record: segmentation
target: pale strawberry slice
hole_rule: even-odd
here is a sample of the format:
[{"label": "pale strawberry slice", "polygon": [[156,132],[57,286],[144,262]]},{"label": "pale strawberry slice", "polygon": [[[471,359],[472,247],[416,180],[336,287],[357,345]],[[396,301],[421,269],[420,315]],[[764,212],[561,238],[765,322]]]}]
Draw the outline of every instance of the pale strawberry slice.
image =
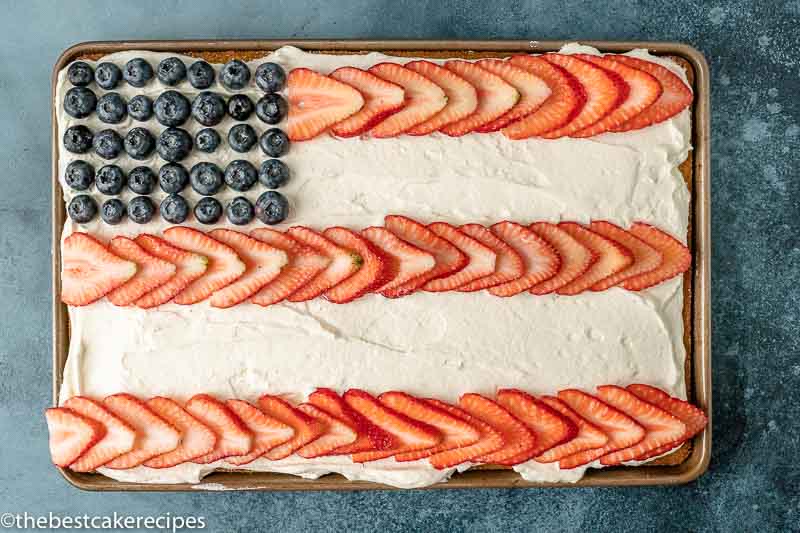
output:
[{"label": "pale strawberry slice", "polygon": [[102,425],[104,429],[104,435],[100,440],[82,454],[79,459],[69,465],[73,471],[82,472],[91,472],[115,458],[131,451],[134,446],[136,435],[135,430],[121,419],[115,416],[98,402],[82,396],[74,396],[66,401],[63,406]]},{"label": "pale strawberry slice", "polygon": [[380,459],[398,454],[432,448],[440,444],[443,438],[442,434],[434,427],[425,423],[414,420],[387,407],[378,400],[366,392],[358,389],[350,389],[344,395],[344,400],[349,406],[372,423],[393,436],[393,447],[389,449],[369,451],[354,453],[351,457],[354,462],[359,463]]},{"label": "pale strawberry slice", "polygon": [[375,288],[372,292],[381,293],[393,290],[431,271],[436,266],[436,261],[433,255],[402,240],[385,228],[381,227],[370,227],[362,230],[362,235],[381,251],[385,260],[386,276],[386,282],[382,285]]},{"label": "pale strawberry slice", "polygon": [[108,247],[110,252],[123,259],[136,263],[138,267],[136,274],[124,284],[108,293],[107,297],[112,304],[119,306],[126,306],[134,303],[141,297],[165,283],[174,276],[177,270],[176,266],[171,263],[158,258],[148,253],[134,241],[124,236],[117,236],[111,240]]},{"label": "pale strawberry slice", "polygon": [[211,429],[192,415],[172,399],[164,397],[155,397],[148,400],[146,404],[152,411],[176,428],[181,434],[181,441],[176,449],[143,462],[145,466],[152,468],[167,468],[191,461],[212,452],[217,441],[217,437]]},{"label": "pale strawberry slice", "polygon": [[653,286],[683,273],[687,271],[691,265],[691,253],[687,247],[670,235],[646,223],[636,222],[628,231],[633,235],[655,249],[661,254],[662,260],[657,268],[630,278],[622,282],[621,286],[628,290],[637,291]]},{"label": "pale strawberry slice", "polygon": [[288,261],[287,254],[283,251],[239,232],[221,228],[210,231],[209,236],[232,248],[245,265],[246,269],[240,278],[225,287],[214,292],[211,297],[210,303],[213,307],[226,308],[242,302],[249,298],[277,277]]},{"label": "pale strawberry slice", "polygon": [[305,68],[295,68],[289,74],[287,80],[287,96],[289,108],[288,112],[287,133],[290,140],[295,141],[307,140],[315,137],[335,124],[346,119],[361,109],[365,103],[361,93],[349,85]]},{"label": "pale strawberry slice", "polygon": [[493,59],[484,59],[477,62],[476,64],[498,76],[516,89],[520,95],[519,101],[506,113],[494,120],[477,129],[478,132],[492,132],[500,130],[512,122],[529,115],[538,109],[549,98],[552,93],[551,89],[544,80],[530,71],[515,65],[508,61]]},{"label": "pale strawberry slice", "polygon": [[176,274],[166,282],[137,300],[134,305],[143,308],[149,308],[161,305],[170,301],[193,281],[200,277],[206,272],[209,262],[208,258],[202,255],[190,252],[177,248],[160,238],[149,234],[140,234],[134,241],[150,254],[176,266]]},{"label": "pale strawberry slice", "polygon": [[536,461],[542,463],[552,463],[581,452],[600,448],[606,445],[609,439],[607,435],[597,427],[580,416],[566,404],[556,397],[546,396],[540,398],[541,402],[572,422],[577,427],[577,434],[570,440],[556,446],[535,457]]},{"label": "pale strawberry slice", "polygon": [[357,431],[358,435],[357,440],[350,444],[336,449],[333,454],[349,454],[366,451],[391,449],[394,445],[394,441],[391,435],[372,423],[349,406],[335,391],[325,388],[317,388],[309,397],[309,403],[346,423]]},{"label": "pale strawberry slice", "polygon": [[288,257],[288,262],[274,280],[265,286],[251,298],[251,302],[263,306],[269,306],[280,302],[306,284],[329,266],[330,262],[329,258],[302,244],[285,234],[268,228],[260,228],[251,232],[251,236],[285,252]]},{"label": "pale strawberry slice", "polygon": [[634,235],[609,222],[603,221],[592,221],[589,227],[594,232],[618,243],[631,252],[634,261],[627,267],[594,284],[591,289],[595,291],[601,291],[620,284],[626,280],[655,270],[661,263],[662,255],[659,251]]},{"label": "pale strawberry slice", "polygon": [[52,460],[55,465],[62,467],[66,467],[78,460],[104,436],[105,432],[103,425],[66,407],[48,408],[45,415],[49,433],[49,446]]},{"label": "pale strawberry slice", "polygon": [[569,469],[584,465],[612,452],[635,445],[644,439],[646,432],[644,428],[631,418],[617,409],[594,397],[581,391],[573,389],[559,391],[558,397],[581,416],[604,432],[608,437],[608,441],[603,447],[579,452],[561,459],[558,466],[562,469]]},{"label": "pale strawberry slice", "polygon": [[529,460],[536,448],[536,436],[525,424],[496,402],[477,394],[469,393],[461,396],[458,405],[472,416],[481,420],[492,427],[502,435],[504,444],[501,448],[493,452],[475,458],[475,462],[512,466]]},{"label": "pale strawberry slice", "polygon": [[550,53],[542,56],[545,60],[562,67],[575,77],[583,87],[587,98],[585,103],[578,114],[571,121],[559,128],[545,133],[541,137],[552,139],[572,135],[596,123],[621,104],[624,99],[624,83],[619,76],[572,55]]},{"label": "pale strawberry slice", "polygon": [[380,78],[369,72],[353,67],[341,67],[330,74],[330,77],[351,86],[360,92],[364,100],[364,105],[359,111],[334,125],[331,129],[332,133],[340,137],[351,137],[359,135],[403,107],[404,103],[404,92],[403,87]]},{"label": "pale strawberry slice", "polygon": [[495,269],[493,273],[458,287],[460,292],[473,292],[519,279],[524,273],[524,264],[521,256],[511,247],[496,236],[488,229],[478,224],[466,224],[459,228],[462,232],[492,250],[496,256]]},{"label": "pale strawberry slice", "polygon": [[471,415],[462,409],[444,402],[434,399],[426,399],[425,401],[457,418],[459,418],[480,432],[479,440],[471,445],[455,448],[437,453],[429,457],[429,461],[435,468],[440,469],[450,468],[472,460],[478,457],[493,453],[501,449],[505,443],[502,435],[490,425]]},{"label": "pale strawberry slice", "polygon": [[298,406],[298,410],[313,418],[323,426],[324,430],[320,436],[295,452],[300,456],[308,459],[332,454],[339,448],[354,444],[358,437],[357,431],[346,423],[309,403],[305,403]]},{"label": "pale strawberry slice", "polygon": [[668,69],[656,63],[624,55],[607,55],[606,58],[639,70],[651,75],[657,79],[661,86],[662,91],[659,97],[655,102],[640,113],[613,130],[618,132],[629,131],[643,128],[669,119],[690,105],[693,99],[692,91],[677,75]]},{"label": "pale strawberry slice", "polygon": [[563,295],[576,295],[592,287],[606,278],[619,272],[628,267],[633,261],[633,254],[623,246],[616,242],[600,235],[574,222],[562,222],[557,226],[566,232],[576,240],[591,251],[595,259],[586,271],[570,282],[557,289],[557,293]]},{"label": "pale strawberry slice", "polygon": [[431,80],[444,91],[447,99],[447,105],[428,120],[406,131],[407,135],[426,135],[438,130],[444,126],[467,117],[477,109],[478,103],[478,97],[476,89],[462,77],[451,71],[429,61],[423,60],[417,60],[403,65],[408,69],[412,70]]},{"label": "pale strawberry slice", "polygon": [[548,86],[551,92],[550,97],[535,111],[526,116],[511,123],[502,130],[503,134],[511,139],[524,139],[532,137],[537,137],[566,125],[578,114],[585,104],[586,100],[586,94],[582,86],[575,77],[563,68],[547,61],[540,56],[524,55],[511,57],[509,62],[514,65],[530,72],[544,81]]},{"label": "pale strawberry slice", "polygon": [[226,404],[253,434],[253,447],[248,454],[241,456],[226,457],[226,462],[239,466],[250,463],[276,447],[289,441],[294,437],[295,431],[291,426],[267,415],[253,405],[243,400],[229,399]]},{"label": "pale strawberry slice", "polygon": [[130,394],[122,393],[105,397],[103,401],[103,406],[134,429],[136,433],[136,439],[132,450],[115,458],[102,466],[106,468],[117,469],[128,469],[137,466],[154,457],[174,450],[179,446],[181,437],[180,432],[173,426],[148,408],[145,403]]},{"label": "pale strawberry slice", "polygon": [[609,131],[615,131],[628,121],[650,107],[660,96],[662,92],[661,85],[655,77],[643,71],[628,66],[620,62],[613,61],[609,56],[598,56],[586,54],[580,54],[576,56],[590,62],[608,71],[613,72],[623,79],[627,87],[627,96],[617,108],[591,126],[573,134],[572,137],[591,137]]},{"label": "pale strawberry slice", "polygon": [[217,438],[213,449],[208,453],[192,459],[192,463],[207,464],[229,457],[246,455],[251,451],[254,443],[254,435],[247,427],[225,403],[207,394],[196,394],[186,404],[184,409],[213,431]]},{"label": "pale strawberry slice", "polygon": [[481,436],[480,431],[462,419],[453,415],[426,401],[398,391],[392,391],[381,394],[378,398],[380,402],[397,412],[417,421],[425,423],[437,429],[442,435],[442,442],[434,447],[426,449],[396,454],[394,459],[399,462],[412,461],[428,457],[434,454],[455,448],[470,446],[478,442]]},{"label": "pale strawberry slice", "polygon": [[492,232],[517,252],[523,260],[524,268],[524,274],[515,280],[491,287],[487,291],[496,296],[509,297],[528,290],[532,287],[552,277],[558,272],[560,265],[560,260],[555,250],[546,242],[530,230],[516,223],[504,221],[496,224],[491,227]]},{"label": "pale strawberry slice", "polygon": [[338,246],[355,253],[361,258],[361,265],[356,273],[326,291],[324,297],[329,301],[340,304],[349,302],[371,291],[375,288],[384,285],[387,278],[386,262],[381,251],[377,249],[368,241],[353,231],[340,227],[335,227],[324,230],[323,235]]},{"label": "pale strawberry slice", "polygon": [[98,300],[114,289],[124,284],[137,273],[137,265],[133,262],[122,259],[111,253],[99,242],[85,233],[75,232],[65,239],[62,245],[61,300],[68,305],[77,306],[87,305]]},{"label": "pale strawberry slice", "polygon": [[525,392],[514,389],[500,389],[497,394],[497,402],[529,428],[534,434],[536,438],[536,445],[528,457],[536,457],[558,445],[562,444],[573,439],[578,434],[578,428],[572,421]]},{"label": "pale strawberry slice", "polygon": [[454,137],[461,136],[476,130],[490,123],[507,113],[516,105],[520,98],[520,94],[515,87],[505,81],[500,77],[474,63],[461,60],[450,60],[445,63],[445,67],[463,78],[477,89],[478,103],[476,110],[468,116],[455,122],[448,124],[440,129],[441,132]]},{"label": "pale strawberry slice", "polygon": [[313,230],[303,227],[297,226],[289,229],[286,233],[303,245],[311,248],[316,252],[325,256],[330,259],[329,265],[317,275],[286,298],[291,302],[302,302],[316,298],[356,273],[364,262],[361,256],[356,252],[338,246],[329,239]]},{"label": "pale strawberry slice", "polygon": [[166,241],[184,250],[205,256],[208,260],[208,267],[204,274],[193,281],[174,297],[174,302],[183,305],[194,304],[207,298],[214,292],[230,284],[241,277],[246,269],[245,265],[232,248],[218,241],[195,229],[180,226],[167,229],[163,234]]},{"label": "pale strawberry slice", "polygon": [[264,457],[270,460],[277,460],[284,459],[321,436],[325,430],[325,425],[318,420],[295,408],[280,397],[269,395],[264,395],[258,399],[258,405],[265,414],[293,428],[295,434],[291,439],[267,452]]},{"label": "pale strawberry slice", "polygon": [[431,292],[440,292],[452,290],[494,273],[496,265],[497,256],[493,250],[465,234],[450,224],[443,222],[429,224],[428,229],[460,250],[467,258],[467,265],[459,271],[447,276],[428,281],[421,289]]},{"label": "pale strawberry slice", "polygon": [[633,446],[616,451],[601,457],[601,464],[608,466],[620,464],[657,449],[678,442],[686,432],[686,425],[676,417],[650,403],[646,402],[624,388],[612,385],[606,385],[597,387],[597,397],[632,418],[646,430],[645,438]]},{"label": "pale strawberry slice", "polygon": [[411,294],[431,280],[445,277],[457,272],[464,268],[468,261],[467,256],[456,247],[421,224],[407,217],[398,215],[390,215],[385,218],[385,227],[397,237],[434,256],[436,264],[434,268],[391,290],[385,290],[381,293],[388,298],[394,298]]},{"label": "pale strawberry slice", "polygon": [[530,229],[547,242],[555,249],[561,260],[560,268],[555,276],[531,288],[530,293],[538,295],[547,294],[562,288],[587,271],[597,258],[591,250],[563,229],[554,224],[543,222],[531,224]]},{"label": "pale strawberry slice", "polygon": [[370,68],[369,72],[385,80],[403,87],[405,95],[405,105],[401,110],[391,115],[369,131],[370,135],[377,138],[384,138],[397,136],[428,120],[441,111],[447,105],[447,97],[442,89],[428,78],[414,71],[393,63],[380,63]]}]

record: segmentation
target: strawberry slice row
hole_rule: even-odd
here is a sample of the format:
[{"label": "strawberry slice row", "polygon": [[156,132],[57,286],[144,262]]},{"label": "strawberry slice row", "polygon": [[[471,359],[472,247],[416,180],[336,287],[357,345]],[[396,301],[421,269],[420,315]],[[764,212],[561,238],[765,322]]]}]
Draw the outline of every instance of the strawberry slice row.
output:
[{"label": "strawberry slice row", "polygon": [[542,55],[520,55],[505,59],[484,59],[477,61],[451,60],[438,64],[424,59],[405,63],[383,62],[364,70],[353,67],[342,67],[327,76],[305,68],[290,71],[287,84],[289,107],[287,132],[292,141],[309,140],[327,131],[338,137],[362,136],[388,138],[400,135],[426,135],[436,132],[455,137],[471,133],[501,132],[510,139],[575,137],[586,138],[609,132],[624,132],[640,129],[667,120],[691,104],[693,97],[691,89],[672,71],[657,63],[626,55],[608,54],[604,55],[547,53]]}]

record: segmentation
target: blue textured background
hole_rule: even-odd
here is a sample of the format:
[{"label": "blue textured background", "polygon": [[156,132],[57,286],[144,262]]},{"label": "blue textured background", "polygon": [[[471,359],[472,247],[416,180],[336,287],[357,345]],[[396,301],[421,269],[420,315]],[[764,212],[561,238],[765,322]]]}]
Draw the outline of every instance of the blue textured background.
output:
[{"label": "blue textured background", "polygon": [[[750,2],[627,2],[541,2],[507,1],[440,2],[366,1],[343,3],[326,1],[242,2],[199,0],[183,2],[3,2],[0,29],[0,349],[0,511],[65,513],[200,514],[207,517],[210,531],[251,531],[262,528],[286,531],[330,530],[517,530],[797,530],[800,513],[800,437],[798,433],[800,365],[798,281],[800,277],[800,182],[797,152],[800,147],[800,1]],[[690,43],[706,54],[712,69],[714,380],[714,449],[710,472],[689,486],[672,488],[338,493],[91,494],[72,489],[49,464],[46,433],[41,412],[50,402],[50,199],[49,75],[56,58],[67,46],[84,40],[281,37],[384,38],[468,38],[677,40]]]}]

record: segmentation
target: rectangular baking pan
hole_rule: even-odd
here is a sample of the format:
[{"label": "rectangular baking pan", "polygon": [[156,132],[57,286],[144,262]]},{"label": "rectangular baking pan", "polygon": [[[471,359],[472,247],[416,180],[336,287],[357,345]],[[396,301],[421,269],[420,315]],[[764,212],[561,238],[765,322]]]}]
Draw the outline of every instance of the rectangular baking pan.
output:
[{"label": "rectangular baking pan", "polygon": [[[683,484],[695,479],[707,470],[710,461],[712,414],[710,323],[711,317],[710,282],[710,154],[709,70],[704,56],[691,46],[679,43],[605,41],[580,41],[604,52],[624,52],[634,48],[645,48],[654,54],[673,56],[685,67],[695,95],[692,111],[692,152],[681,168],[691,194],[688,242],[693,254],[693,265],[685,277],[685,342],[687,349],[687,384],[690,400],[708,414],[708,427],[674,455],[683,459],[679,464],[592,469],[577,483],[533,483],[525,481],[514,471],[507,469],[479,468],[455,475],[446,483],[432,485],[431,489],[462,488],[632,486]],[[119,51],[139,49],[202,56],[212,61],[229,51],[254,59],[286,44],[307,50],[346,54],[373,51],[415,57],[501,57],[517,53],[538,53],[558,51],[567,41],[502,40],[498,41],[359,40],[237,40],[215,41],[190,40],[186,41],[113,41],[80,43],[64,51],[54,66],[52,77],[52,92],[54,96],[58,71],[77,58],[97,57]],[[200,485],[123,483],[97,474],[83,474],[61,469],[63,476],[77,488],[94,491],[182,491],[223,487],[229,490],[376,490],[393,488],[381,484],[348,480],[338,475],[330,475],[314,480],[274,473],[216,472],[206,477]],[[66,214],[58,174],[59,140],[54,106],[52,120],[52,215],[53,339],[53,405],[57,405],[58,395],[69,346],[69,326],[67,308],[60,300],[60,237]]]}]

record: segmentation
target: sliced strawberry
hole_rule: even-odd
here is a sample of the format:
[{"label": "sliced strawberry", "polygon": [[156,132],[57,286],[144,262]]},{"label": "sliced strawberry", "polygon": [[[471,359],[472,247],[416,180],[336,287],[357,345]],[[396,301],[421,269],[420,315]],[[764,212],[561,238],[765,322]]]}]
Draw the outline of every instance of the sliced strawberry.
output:
[{"label": "sliced strawberry", "polygon": [[193,459],[192,463],[208,464],[227,457],[246,455],[251,451],[254,443],[254,435],[230,408],[223,402],[207,394],[196,394],[186,404],[184,409],[213,431],[217,438],[214,447],[209,453]]},{"label": "sliced strawberry", "polygon": [[533,432],[523,423],[498,403],[477,394],[468,393],[459,398],[459,406],[474,417],[479,419],[491,426],[503,436],[504,444],[501,448],[493,452],[475,458],[476,462],[511,466],[529,460],[536,448],[536,438]]},{"label": "sliced strawberry", "polygon": [[628,290],[637,291],[653,286],[683,273],[687,271],[691,265],[691,253],[685,245],[666,233],[648,224],[638,222],[633,224],[628,231],[633,235],[655,249],[661,254],[662,260],[657,268],[630,278],[622,282],[621,286]]},{"label": "sliced strawberry", "polygon": [[548,450],[534,458],[538,463],[552,463],[581,452],[600,448],[606,445],[609,439],[607,435],[597,427],[584,419],[558,398],[549,396],[539,398],[541,402],[571,421],[577,429],[577,434],[571,439]]},{"label": "sliced strawberry", "polygon": [[346,423],[357,431],[358,437],[354,443],[335,449],[335,454],[349,454],[366,451],[391,449],[394,445],[394,441],[391,435],[372,423],[349,406],[335,391],[325,388],[317,388],[309,397],[309,403]]},{"label": "sliced strawberry", "polygon": [[556,275],[549,279],[536,285],[529,291],[533,294],[540,295],[547,294],[562,288],[587,271],[592,264],[596,261],[596,257],[591,250],[563,229],[554,224],[543,222],[531,224],[530,229],[554,248],[561,259],[560,267]]},{"label": "sliced strawberry", "polygon": [[102,425],[104,429],[104,434],[100,440],[82,454],[76,461],[69,465],[73,471],[82,472],[91,472],[115,458],[131,451],[134,446],[136,435],[135,430],[121,419],[115,416],[98,402],[82,396],[74,396],[66,401],[63,406]]},{"label": "sliced strawberry", "polygon": [[200,277],[206,272],[209,262],[208,258],[202,255],[186,251],[175,247],[159,237],[147,234],[142,234],[135,238],[135,242],[151,255],[175,265],[176,269],[176,274],[166,282],[143,296],[136,301],[135,305],[142,308],[149,308],[158,306],[170,301],[192,282]]},{"label": "sliced strawberry", "polygon": [[105,397],[103,401],[103,406],[134,429],[136,433],[136,439],[132,450],[115,458],[104,465],[104,467],[114,469],[128,469],[139,465],[152,458],[176,449],[180,442],[181,436],[179,431],[173,426],[148,408],[145,403],[130,394],[122,393]]},{"label": "sliced strawberry", "polygon": [[251,231],[251,236],[285,252],[288,257],[288,263],[274,280],[265,286],[251,298],[251,302],[263,306],[268,306],[282,301],[302,287],[329,266],[330,262],[329,258],[302,244],[285,234],[268,228],[262,228]]},{"label": "sliced strawberry", "polygon": [[323,235],[338,246],[355,253],[361,258],[361,265],[357,272],[326,291],[324,297],[330,301],[336,303],[346,303],[358,298],[385,283],[386,277],[385,259],[381,251],[377,249],[368,241],[353,231],[340,227],[334,227],[324,231]]},{"label": "sliced strawberry", "polygon": [[536,457],[558,445],[573,439],[577,434],[578,428],[570,419],[563,416],[543,403],[538,401],[532,396],[522,391],[514,389],[500,389],[497,394],[497,402],[529,428],[534,434],[536,438],[536,446],[529,457]]},{"label": "sliced strawberry", "polygon": [[270,460],[278,460],[286,458],[296,451],[320,437],[325,432],[325,427],[321,422],[292,406],[284,400],[276,396],[264,395],[258,399],[258,405],[265,414],[293,428],[295,434],[291,439],[267,452],[264,457]]},{"label": "sliced strawberry", "polygon": [[175,246],[190,252],[202,255],[208,258],[208,268],[202,276],[193,281],[174,297],[174,302],[183,305],[193,304],[204,300],[214,292],[230,284],[240,278],[246,269],[245,265],[232,248],[216,240],[197,230],[186,227],[171,227],[163,233],[165,239]]},{"label": "sliced strawberry", "polygon": [[221,228],[210,231],[209,236],[232,248],[245,265],[246,269],[240,278],[223,288],[213,293],[209,303],[214,307],[225,308],[233,306],[246,300],[276,278],[288,261],[287,254],[283,251],[239,232]]},{"label": "sliced strawberry", "polygon": [[397,237],[430,254],[435,258],[436,263],[434,268],[391,290],[385,290],[381,293],[386,297],[394,298],[411,294],[431,280],[445,277],[457,272],[464,268],[468,261],[467,256],[454,246],[421,224],[404,216],[390,215],[385,218],[385,227]]},{"label": "sliced strawberry", "polygon": [[381,227],[372,227],[362,230],[362,235],[381,251],[385,260],[386,276],[386,282],[382,285],[375,288],[372,292],[381,293],[393,290],[431,271],[436,266],[436,261],[433,255],[402,240],[385,228]]},{"label": "sliced strawberry", "polygon": [[609,440],[603,447],[579,452],[561,459],[558,466],[562,469],[569,469],[589,463],[609,453],[635,445],[644,439],[646,432],[644,428],[631,418],[617,409],[594,397],[581,391],[573,389],[559,391],[558,397],[581,416],[604,432],[608,436]]},{"label": "sliced strawberry", "polygon": [[425,401],[457,418],[459,418],[480,432],[479,440],[471,445],[455,448],[437,453],[429,457],[429,461],[435,468],[440,469],[450,468],[472,460],[478,457],[493,453],[501,449],[505,443],[502,435],[490,425],[457,407],[435,399],[426,399]]},{"label": "sliced strawberry", "polygon": [[276,447],[289,441],[294,437],[295,431],[291,426],[267,415],[251,404],[241,400],[232,399],[225,401],[227,405],[253,434],[253,448],[245,455],[226,458],[226,462],[239,466],[250,463]]},{"label": "sliced strawberry", "polygon": [[385,80],[398,85],[402,87],[405,93],[405,105],[401,110],[393,114],[371,129],[369,133],[372,137],[383,138],[397,136],[428,120],[441,111],[447,103],[447,98],[444,91],[428,78],[404,67],[393,63],[380,63],[370,68],[369,72]]},{"label": "sliced strawberry", "polygon": [[478,224],[466,224],[459,228],[462,232],[492,250],[496,256],[495,269],[493,273],[458,287],[460,292],[473,292],[519,279],[524,273],[524,264],[521,256],[516,251],[486,228]]},{"label": "sliced strawberry", "polygon": [[148,253],[134,241],[124,236],[117,236],[111,240],[108,247],[110,252],[121,258],[137,264],[138,268],[136,273],[131,279],[107,294],[108,299],[113,304],[119,306],[126,306],[134,303],[141,297],[165,283],[176,274],[177,268],[173,264],[158,258]]},{"label": "sliced strawberry", "polygon": [[577,56],[619,76],[624,82],[627,88],[627,96],[617,108],[591,126],[575,133],[572,137],[591,137],[609,131],[615,131],[628,121],[641,113],[655,102],[660,96],[662,92],[661,85],[655,77],[641,70],[636,69],[619,62],[614,61],[608,56],[598,56],[586,54],[581,54]]},{"label": "sliced strawberry", "polygon": [[477,62],[476,64],[498,76],[516,89],[521,96],[515,105],[506,113],[476,130],[483,133],[498,131],[511,123],[536,111],[553,93],[547,83],[541,78],[530,71],[515,65],[508,61],[493,59],[484,59]]},{"label": "sliced strawberry", "polygon": [[417,60],[403,65],[408,69],[412,70],[431,80],[444,91],[447,99],[446,106],[429,119],[406,131],[407,135],[426,135],[438,130],[444,126],[467,117],[477,109],[478,103],[478,97],[476,89],[462,77],[451,71],[426,60]]},{"label": "sliced strawberry", "polygon": [[615,241],[606,238],[574,222],[562,222],[557,226],[566,232],[581,244],[591,251],[595,259],[588,269],[570,282],[557,289],[557,293],[563,295],[575,295],[589,289],[606,278],[619,272],[628,267],[633,261],[633,256],[630,251]]},{"label": "sliced strawberry", "polygon": [[364,99],[359,91],[349,85],[305,68],[295,68],[289,74],[287,80],[287,95],[289,107],[287,129],[287,134],[290,140],[295,141],[307,140],[315,137],[335,124],[346,119],[360,110],[364,104]]},{"label": "sliced strawberry", "polygon": [[87,234],[76,232],[65,239],[62,245],[61,299],[64,303],[74,306],[80,306],[87,305],[101,298],[111,291],[125,283],[137,273],[137,265],[133,262],[122,259],[111,253],[103,245]]},{"label": "sliced strawberry", "polygon": [[357,441],[358,434],[355,429],[343,421],[329,414],[323,410],[309,403],[298,405],[298,410],[313,418],[325,428],[321,436],[297,450],[297,455],[308,459],[332,454],[339,448],[351,445]]},{"label": "sliced strawberry", "polygon": [[515,223],[506,221],[495,224],[491,228],[492,232],[517,252],[523,260],[524,268],[524,274],[515,280],[491,287],[487,290],[493,295],[506,297],[518,294],[554,276],[558,271],[560,264],[560,260],[554,249],[546,242],[527,228]]},{"label": "sliced strawberry", "polygon": [[52,460],[55,465],[62,467],[66,467],[81,458],[83,454],[89,450],[104,436],[105,432],[103,425],[66,407],[48,408],[45,413],[49,434],[49,446]]},{"label": "sliced strawberry", "polygon": [[359,111],[334,125],[331,129],[332,134],[342,137],[351,137],[359,135],[403,107],[404,101],[404,92],[403,87],[380,78],[369,72],[353,67],[341,67],[330,74],[330,77],[351,86],[360,92],[364,100],[364,105]]},{"label": "sliced strawberry", "polygon": [[167,468],[191,461],[212,452],[217,441],[217,436],[210,428],[201,422],[173,400],[165,397],[154,397],[146,402],[146,406],[181,432],[181,441],[176,449],[145,461],[144,466],[152,468]]},{"label": "sliced strawberry", "polygon": [[298,226],[288,229],[287,234],[303,245],[311,248],[316,252],[325,256],[330,259],[329,265],[316,276],[287,298],[289,302],[301,302],[313,299],[321,295],[326,291],[349,278],[359,270],[363,264],[363,260],[358,253],[338,246],[329,239],[318,233],[308,228]]},{"label": "sliced strawberry", "polygon": [[450,224],[443,222],[429,224],[428,229],[460,250],[467,258],[467,263],[465,267],[450,275],[428,281],[422,288],[430,292],[440,292],[452,290],[494,273],[496,265],[497,256],[493,250],[465,234]]},{"label": "sliced strawberry", "polygon": [[629,131],[643,128],[669,119],[687,107],[692,103],[693,97],[691,90],[677,75],[668,69],[656,63],[624,55],[607,55],[606,58],[639,70],[651,75],[657,79],[661,86],[662,91],[658,99],[650,106],[637,115],[622,124],[613,130],[618,132]]},{"label": "sliced strawberry", "polygon": [[511,123],[502,130],[503,134],[511,139],[523,139],[533,137],[537,137],[566,125],[578,114],[585,104],[586,100],[586,93],[578,80],[566,70],[545,60],[541,56],[519,55],[511,58],[509,62],[514,65],[530,72],[544,81],[548,86],[551,92],[550,97],[534,112]]},{"label": "sliced strawberry", "polygon": [[594,232],[618,243],[632,253],[633,261],[629,266],[617,272],[594,284],[591,289],[595,291],[601,291],[617,285],[633,277],[653,271],[661,264],[662,254],[657,250],[632,234],[613,224],[605,221],[592,221],[589,228]]}]

